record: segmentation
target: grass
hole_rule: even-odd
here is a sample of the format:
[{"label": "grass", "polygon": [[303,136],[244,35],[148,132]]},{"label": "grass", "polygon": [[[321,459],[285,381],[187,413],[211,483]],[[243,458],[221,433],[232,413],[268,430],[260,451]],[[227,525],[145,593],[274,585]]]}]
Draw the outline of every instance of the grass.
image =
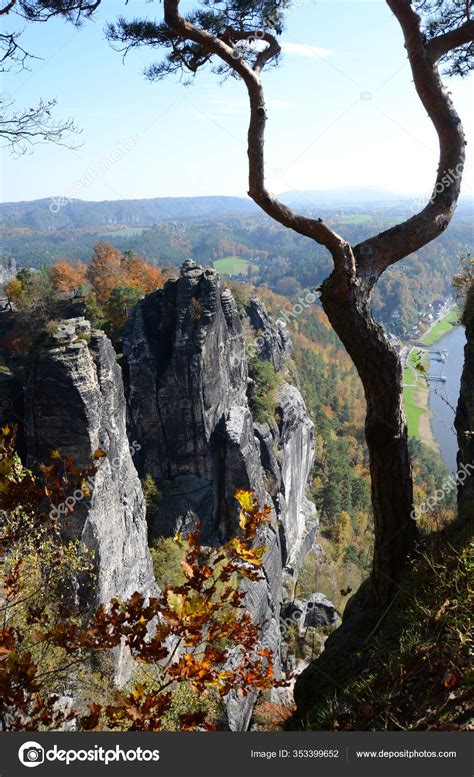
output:
[{"label": "grass", "polygon": [[429,346],[435,343],[443,336],[452,330],[452,328],[458,324],[460,316],[460,311],[456,308],[452,308],[441,320],[437,322],[421,340],[424,345]]},{"label": "grass", "polygon": [[339,219],[339,223],[344,224],[360,224],[369,222],[373,220],[372,216],[368,214],[348,214],[343,216]]},{"label": "grass", "polygon": [[471,611],[474,604],[472,577],[474,563],[472,547],[472,531],[465,525],[446,530],[423,541],[420,545],[416,559],[412,561],[395,603],[385,617],[373,627],[368,623],[360,633],[357,642],[346,646],[337,637],[337,631],[331,635],[321,656],[311,667],[311,676],[300,704],[298,728],[317,730],[465,730],[469,728],[473,673],[470,653],[472,649],[472,630]]},{"label": "grass", "polygon": [[[420,419],[428,410],[424,403],[420,405],[420,391],[427,393],[428,390],[422,377],[420,372],[416,369],[416,365],[419,361],[416,350],[412,350],[408,358],[408,366],[404,368],[403,381],[405,387],[403,393],[405,414],[407,419],[408,431],[409,436],[418,440],[422,440],[420,428]],[[416,383],[415,386],[406,385]],[[424,364],[425,368],[428,365]]]},{"label": "grass", "polygon": [[[421,433],[420,420],[428,411],[427,401],[428,397],[428,390],[421,373],[416,370],[417,352],[414,348],[410,353],[407,366],[404,371],[403,379],[404,387],[404,407],[407,420],[409,437],[424,441]],[[431,346],[451,330],[459,321],[460,313],[457,308],[452,308],[441,320],[437,322],[425,336],[420,340],[424,346]],[[425,359],[423,365],[426,369],[428,365]],[[408,385],[416,383],[415,387]]]},{"label": "grass", "polygon": [[415,392],[418,390],[414,388],[406,388],[404,391],[404,405],[408,428],[408,433],[410,437],[421,440],[420,429],[420,418],[427,412],[426,408],[423,408],[418,405],[415,398]]},{"label": "grass", "polygon": [[257,265],[236,256],[228,257],[214,261],[214,268],[219,272],[223,274],[234,275],[242,274],[247,275],[251,269],[257,268]]}]

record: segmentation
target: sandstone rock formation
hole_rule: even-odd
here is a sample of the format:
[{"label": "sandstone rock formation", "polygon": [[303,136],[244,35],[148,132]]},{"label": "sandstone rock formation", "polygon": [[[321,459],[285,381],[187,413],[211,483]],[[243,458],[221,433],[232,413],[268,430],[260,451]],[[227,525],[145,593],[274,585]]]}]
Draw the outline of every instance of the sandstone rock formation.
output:
[{"label": "sandstone rock formation", "polygon": [[76,503],[76,511],[68,516],[64,506],[56,505],[66,537],[81,539],[94,552],[97,575],[96,587],[86,595],[92,598],[91,604],[108,601],[115,596],[126,598],[135,591],[150,593],[154,588],[152,565],[147,543],[145,508],[141,485],[131,457],[138,445],[128,441],[126,433],[125,402],[121,372],[113,347],[103,332],[91,331],[89,322],[82,319],[72,319],[60,323],[55,331],[39,345],[30,373],[25,393],[25,428],[30,466],[49,461],[50,450],[57,449],[65,457],[70,457],[78,468],[88,468],[92,464],[94,452],[101,448],[107,456],[99,460],[97,472],[93,478],[90,499],[79,491],[70,496]]},{"label": "sandstone rock formation", "polygon": [[253,297],[246,309],[251,325],[255,333],[255,338],[253,343],[258,353],[259,358],[267,360],[271,362],[277,372],[282,370],[291,352],[291,343],[284,321],[278,320],[274,323],[269,316],[263,303],[259,298]]},{"label": "sandstone rock formation", "polygon": [[[274,324],[260,300],[250,300],[244,329],[234,298],[213,269],[203,269],[188,261],[183,264],[180,277],[145,297],[131,312],[124,336],[122,370],[110,341],[81,317],[62,320],[36,347],[24,394],[24,433],[30,466],[47,461],[53,448],[82,468],[89,468],[99,447],[107,456],[99,461],[90,499],[76,494],[76,510],[72,513],[57,505],[65,536],[82,539],[95,553],[97,576],[95,587],[83,595],[91,605],[116,597],[125,598],[136,590],[149,594],[155,589],[147,539],[183,532],[200,521],[204,543],[219,544],[238,532],[238,505],[233,495],[238,488],[254,490],[260,502],[271,506],[271,523],[262,528],[258,541],[266,545],[262,581],[245,584],[246,604],[255,621],[262,624],[262,641],[273,650],[278,673],[281,648],[280,611],[283,598],[291,597],[305,555],[313,546],[317,528],[316,510],[304,495],[314,452],[313,427],[298,389],[292,383],[288,366],[291,344],[284,324]],[[248,357],[252,354],[271,363],[280,376],[274,416],[264,423],[255,422],[248,401]],[[227,699],[227,723],[232,730],[245,730],[250,720],[254,697]],[[151,475],[161,493],[158,508],[147,528],[143,493],[138,476]],[[129,663],[119,656],[117,679],[126,679]],[[4,386],[6,400],[12,388]]]},{"label": "sandstone rock formation", "polygon": [[[141,476],[151,475],[160,491],[159,507],[149,531],[152,538],[185,530],[200,520],[204,541],[215,545],[237,532],[238,507],[233,495],[238,488],[253,488],[261,504],[272,506],[272,522],[263,530],[260,539],[267,547],[264,563],[265,580],[247,586],[247,606],[257,622],[266,622],[263,638],[278,657],[280,642],[279,618],[284,573],[294,582],[305,555],[313,544],[317,526],[315,508],[305,497],[306,482],[313,458],[313,427],[298,389],[283,381],[278,391],[277,421],[262,424],[254,423],[247,399],[248,373],[246,348],[254,348],[259,358],[269,360],[277,370],[283,372],[291,345],[285,327],[273,324],[261,302],[252,299],[248,311],[256,342],[246,344],[236,303],[214,270],[204,269],[187,260],[177,280],[172,280],[140,302],[130,315],[124,339],[130,438],[136,439],[141,447],[136,462]],[[234,701],[227,705],[231,728],[246,728],[252,705]]]}]

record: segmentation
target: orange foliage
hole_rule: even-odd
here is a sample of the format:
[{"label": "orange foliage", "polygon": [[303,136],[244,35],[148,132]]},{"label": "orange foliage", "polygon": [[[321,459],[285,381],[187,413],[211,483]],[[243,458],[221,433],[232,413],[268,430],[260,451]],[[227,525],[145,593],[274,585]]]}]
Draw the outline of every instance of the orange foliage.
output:
[{"label": "orange foliage", "polygon": [[51,280],[56,290],[60,292],[71,292],[77,289],[82,284],[86,282],[87,278],[87,267],[80,260],[72,264],[66,261],[61,261],[53,265],[50,272]]},{"label": "orange foliage", "polygon": [[50,276],[53,284],[57,291],[64,292],[74,291],[82,284],[88,281],[94,289],[99,305],[106,306],[114,289],[121,286],[139,289],[146,293],[162,287],[164,283],[164,278],[160,270],[152,266],[140,257],[131,254],[122,256],[119,250],[109,243],[101,241],[95,245],[92,261],[88,267],[79,261],[72,264],[64,260],[55,264],[51,269]]},{"label": "orange foliage", "polygon": [[160,270],[151,266],[139,256],[126,256],[123,261],[123,271],[126,277],[124,285],[142,289],[148,293],[163,286],[164,280],[163,276]]},{"label": "orange foliage", "polygon": [[[210,691],[224,699],[231,691],[242,696],[284,684],[275,680],[271,650],[262,645],[260,627],[245,609],[245,593],[238,584],[244,580],[257,581],[263,579],[262,564],[266,548],[258,543],[259,528],[270,521],[270,507],[260,509],[252,492],[239,490],[235,495],[240,508],[239,534],[217,549],[201,546],[199,528],[175,540],[187,550],[182,564],[186,581],[178,587],[167,587],[149,599],[136,590],[125,602],[114,598],[107,607],[102,605],[84,620],[79,620],[73,598],[62,598],[58,621],[52,623],[48,613],[49,601],[25,595],[22,555],[15,559],[11,552],[26,536],[29,540],[37,528],[48,531],[52,564],[56,570],[63,563],[64,551],[60,522],[49,511],[52,504],[64,499],[65,492],[73,493],[82,481],[94,475],[106,453],[99,448],[89,471],[80,472],[56,450],[51,451],[51,464],[42,467],[38,477],[20,466],[14,450],[15,431],[5,426],[0,432],[0,469],[4,477],[0,494],[0,516],[15,515],[17,520],[0,526],[0,555],[4,557],[0,578],[0,615],[3,625],[0,629],[0,717],[8,722],[9,730],[55,730],[74,718],[76,730],[97,730],[100,726],[123,731],[159,731],[173,701],[171,689],[182,682],[200,695]],[[28,644],[60,647],[65,653],[63,671],[87,658],[91,651],[108,651],[122,645],[127,647],[133,658],[154,668],[155,682],[152,690],[137,682],[127,689],[116,690],[112,704],[93,703],[82,718],[77,710],[67,711],[57,705],[57,697],[44,685],[42,673]],[[214,722],[201,712],[180,715],[180,729],[215,728]],[[26,606],[23,621],[14,621],[11,616],[13,609]]]},{"label": "orange foliage", "polygon": [[96,293],[98,302],[102,305],[107,303],[114,288],[120,285],[124,285],[123,278],[122,257],[120,251],[110,244],[105,242],[99,242],[95,245],[93,258],[88,268],[87,276]]}]

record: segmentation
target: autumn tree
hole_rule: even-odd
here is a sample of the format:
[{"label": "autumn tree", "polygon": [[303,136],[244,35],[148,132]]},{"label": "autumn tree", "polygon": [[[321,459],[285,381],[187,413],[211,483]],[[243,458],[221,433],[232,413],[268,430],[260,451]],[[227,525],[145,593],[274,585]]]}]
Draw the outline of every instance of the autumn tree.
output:
[{"label": "autumn tree", "polygon": [[67,261],[62,261],[54,264],[51,268],[50,275],[53,285],[58,292],[72,292],[78,289],[81,285],[85,283],[87,278],[87,266],[79,260],[71,264]]},{"label": "autumn tree", "polygon": [[128,286],[135,287],[148,293],[163,286],[164,279],[160,270],[154,267],[132,252],[125,252],[122,263],[126,281]]},{"label": "autumn tree", "polygon": [[110,244],[105,242],[98,242],[94,247],[92,262],[88,265],[87,278],[96,292],[98,304],[106,305],[114,287],[121,284],[122,280],[122,256],[119,250]]},{"label": "autumn tree", "polygon": [[118,249],[106,242],[98,242],[94,248],[94,254],[91,262],[87,270],[87,278],[92,287],[93,301],[93,306],[98,306],[102,311],[104,321],[108,321],[114,329],[120,328],[125,322],[128,312],[137,302],[141,297],[155,289],[163,286],[164,279],[160,270],[150,265],[140,257],[135,255],[131,252],[126,252],[123,256]]},{"label": "autumn tree", "polygon": [[[216,727],[203,700],[212,695],[222,700],[232,691],[244,695],[276,686],[271,651],[260,643],[261,624],[254,622],[245,608],[245,596],[238,584],[244,579],[255,581],[262,579],[262,561],[266,548],[258,543],[258,528],[270,520],[270,507],[259,508],[252,493],[241,491],[235,494],[240,506],[240,533],[218,549],[201,546],[199,526],[185,537],[175,538],[182,551],[182,577],[177,585],[164,587],[156,596],[147,599],[138,590],[125,603],[116,599],[94,611],[79,606],[77,581],[92,574],[94,559],[80,542],[65,543],[61,533],[61,522],[50,509],[94,475],[104,455],[101,450],[93,457],[98,463],[87,472],[80,472],[57,451],[51,451],[51,460],[37,475],[24,468],[14,449],[15,432],[7,427],[0,432],[0,471],[3,477],[0,492],[0,555],[5,559],[0,569],[0,719],[8,730],[52,730],[63,727],[66,720],[74,720],[77,731],[103,728],[136,731],[157,731],[166,728],[173,713],[178,728]],[[66,688],[76,699],[81,690],[77,672],[88,665],[92,655],[107,655],[120,645],[125,646],[143,669],[125,690],[114,690],[108,703],[96,696],[87,710],[67,709],[56,702]],[[194,695],[193,709],[182,712],[174,701],[184,688]]]},{"label": "autumn tree", "polygon": [[181,16],[179,0],[164,0],[164,21],[119,19],[107,28],[111,43],[126,51],[143,45],[166,50],[166,57],[148,67],[146,73],[153,81],[174,74],[190,77],[208,66],[220,76],[231,75],[244,83],[249,97],[250,122],[248,131],[249,195],[263,211],[282,225],[324,246],[332,257],[334,269],[320,288],[324,310],[355,364],[364,385],[367,407],[365,429],[370,458],[375,535],[372,586],[374,600],[382,605],[391,599],[405,559],[416,537],[416,528],[411,516],[413,497],[411,466],[407,443],[407,429],[402,406],[402,372],[400,362],[384,331],[371,315],[370,303],[373,290],[384,271],[441,234],[450,222],[459,196],[465,156],[465,140],[461,121],[439,74],[439,64],[462,76],[471,69],[474,21],[470,17],[470,3],[463,0],[417,0],[413,6],[409,0],[385,0],[401,28],[417,94],[439,137],[439,159],[432,196],[424,208],[410,219],[352,246],[321,219],[298,214],[279,201],[267,188],[265,181],[264,144],[267,114],[262,79],[263,70],[278,63],[284,11],[292,5],[288,0],[264,0],[254,4],[246,0],[202,1],[193,12]]},{"label": "autumn tree", "polygon": [[43,328],[46,323],[56,318],[58,313],[58,307],[60,300],[59,295],[52,282],[50,275],[49,268],[43,268],[39,271],[34,271],[28,268],[23,268],[5,286],[5,291],[10,306],[15,312],[15,339],[18,350],[27,351],[37,333]]},{"label": "autumn tree", "polygon": [[15,276],[6,283],[4,287],[4,292],[6,296],[10,309],[17,305],[21,299],[24,293],[25,289],[23,284],[19,278]]},{"label": "autumn tree", "polygon": [[114,330],[119,329],[125,324],[128,313],[138,302],[144,295],[143,289],[134,285],[118,285],[113,288],[106,305],[104,312],[106,319],[112,326]]}]

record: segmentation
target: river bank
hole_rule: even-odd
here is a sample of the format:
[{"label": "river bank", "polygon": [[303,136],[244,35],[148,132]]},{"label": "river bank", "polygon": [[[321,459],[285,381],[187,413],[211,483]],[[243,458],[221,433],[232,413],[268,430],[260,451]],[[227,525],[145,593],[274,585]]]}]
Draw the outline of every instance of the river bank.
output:
[{"label": "river bank", "polygon": [[[438,341],[436,347],[447,353],[445,362],[438,362],[432,359],[429,372],[430,378],[429,384],[430,388],[429,404],[431,416],[431,427],[435,438],[439,446],[444,463],[450,472],[455,472],[457,468],[458,441],[454,426],[455,415],[459,397],[462,370],[464,363],[464,350],[466,342],[465,331],[461,325],[453,328]],[[439,376],[445,377],[447,381],[438,381]]]},{"label": "river bank", "polygon": [[[460,315],[457,305],[453,307],[440,318],[434,322],[420,340],[404,349],[403,357],[404,365],[403,381],[404,385],[404,407],[407,420],[409,436],[419,440],[438,453],[442,453],[440,448],[438,436],[433,432],[433,423],[434,417],[431,399],[434,391],[427,379],[428,374],[432,375],[429,353],[427,349],[435,345],[439,345],[440,340],[454,331]],[[442,351],[443,346],[439,346]]]}]

